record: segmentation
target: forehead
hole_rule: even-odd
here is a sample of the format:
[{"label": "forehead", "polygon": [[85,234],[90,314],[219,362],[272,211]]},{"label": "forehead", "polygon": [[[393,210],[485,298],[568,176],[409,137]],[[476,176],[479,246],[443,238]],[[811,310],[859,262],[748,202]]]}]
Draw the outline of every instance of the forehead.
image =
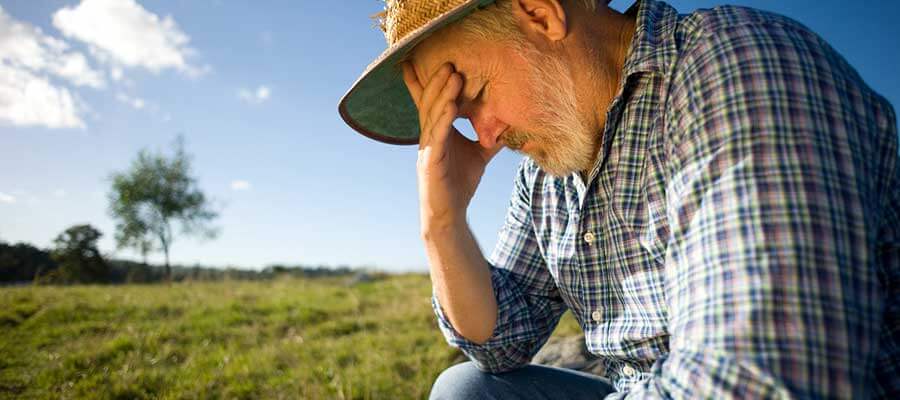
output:
[{"label": "forehead", "polygon": [[[485,53],[477,49],[478,44],[470,43],[463,46],[460,39],[460,35],[451,28],[438,31],[416,46],[411,55],[410,59],[417,74],[424,86],[427,81],[441,65],[448,62],[453,64],[460,73],[478,68],[478,56],[474,55]],[[463,47],[469,48],[469,51],[462,51]]]}]

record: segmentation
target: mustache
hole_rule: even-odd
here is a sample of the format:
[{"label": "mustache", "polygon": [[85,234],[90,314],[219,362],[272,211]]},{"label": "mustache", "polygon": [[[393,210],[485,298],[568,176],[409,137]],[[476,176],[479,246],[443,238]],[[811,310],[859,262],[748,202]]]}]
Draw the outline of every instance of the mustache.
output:
[{"label": "mustache", "polygon": [[522,131],[510,129],[503,134],[502,141],[505,146],[513,150],[518,151],[522,148],[527,141],[532,139],[533,135],[529,133]]}]

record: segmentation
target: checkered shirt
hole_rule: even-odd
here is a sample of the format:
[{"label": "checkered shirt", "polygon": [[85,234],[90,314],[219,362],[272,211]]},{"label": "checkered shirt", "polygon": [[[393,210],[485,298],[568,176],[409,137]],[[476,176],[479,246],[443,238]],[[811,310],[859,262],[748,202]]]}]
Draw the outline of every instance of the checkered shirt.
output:
[{"label": "checkered shirt", "polygon": [[546,174],[527,157],[520,165],[507,215],[496,246],[488,260],[498,307],[496,328],[490,340],[480,346],[457,334],[434,296],[432,301],[445,337],[485,371],[500,372],[526,365],[548,339],[564,311],[570,310],[583,328],[588,350],[601,357],[617,390],[610,398],[900,398],[900,171],[896,117],[890,104],[865,84],[855,70],[820,37],[790,18],[748,8],[726,6],[680,15],[666,3],[641,0],[629,9],[638,25],[625,63],[620,90],[609,107],[597,162],[586,181],[577,173],[560,178]]}]

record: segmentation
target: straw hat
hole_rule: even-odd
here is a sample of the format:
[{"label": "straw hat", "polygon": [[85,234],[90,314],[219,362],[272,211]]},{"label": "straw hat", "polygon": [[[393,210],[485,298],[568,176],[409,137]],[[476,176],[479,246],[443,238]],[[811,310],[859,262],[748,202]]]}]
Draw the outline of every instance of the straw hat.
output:
[{"label": "straw hat", "polygon": [[419,135],[418,113],[405,85],[398,62],[403,59],[412,48],[438,29],[462,18],[477,9],[491,4],[496,0],[386,0],[385,12],[381,13],[383,30],[389,47],[373,62],[369,65],[339,103],[339,112],[346,123],[362,134],[379,141],[392,144],[417,144]]},{"label": "straw hat", "polygon": [[418,114],[414,103],[403,81],[401,68],[397,65],[420,42],[439,29],[495,2],[495,0],[385,0],[385,11],[379,14],[382,28],[389,47],[369,65],[340,101],[339,112],[346,123],[362,134],[378,141],[393,144],[417,144],[419,136]]}]

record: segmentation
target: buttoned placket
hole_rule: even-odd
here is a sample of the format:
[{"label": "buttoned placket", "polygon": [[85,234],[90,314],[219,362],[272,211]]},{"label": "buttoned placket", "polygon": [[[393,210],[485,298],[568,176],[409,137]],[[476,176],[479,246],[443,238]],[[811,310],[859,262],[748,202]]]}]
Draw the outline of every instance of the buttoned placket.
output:
[{"label": "buttoned placket", "polygon": [[[594,249],[590,248],[596,239],[596,235],[593,231],[590,209],[592,205],[588,197],[591,188],[582,180],[581,174],[573,174],[572,184],[577,195],[578,207],[576,221],[576,229],[573,242],[576,266],[572,272],[578,283],[578,293],[585,293],[585,285],[591,284],[584,275],[588,268]],[[580,302],[581,307],[578,311],[586,325],[595,324],[601,322],[601,314],[597,308],[589,299],[580,299],[588,301]]]},{"label": "buttoned placket", "polygon": [[[588,221],[587,225],[581,218],[591,218],[588,211],[592,205],[601,211],[605,208],[606,204],[592,204],[588,197],[596,180],[595,190],[601,190],[607,201],[602,203],[608,203],[611,191],[606,182],[601,182],[598,177],[601,171],[605,168],[611,152],[611,145],[614,141],[613,133],[621,115],[622,99],[625,87],[625,80],[624,78],[616,97],[613,100],[607,112],[607,123],[605,124],[600,152],[600,156],[596,160],[586,181],[582,181],[580,174],[576,174],[575,183],[578,190],[581,215],[579,219],[583,229],[580,236],[581,241],[580,245],[576,245],[576,249],[584,249],[578,252],[585,263],[585,256],[595,255],[600,250],[598,240],[599,233],[598,226],[594,224],[602,219],[606,212],[599,214],[596,221]],[[603,306],[597,298],[596,302],[588,302],[586,310],[590,312],[589,316],[594,326],[603,323]],[[597,284],[587,279],[587,268],[579,268],[579,281],[586,285]]]},{"label": "buttoned placket", "polygon": [[[590,285],[595,283],[588,280],[588,276],[584,275],[592,268],[585,267],[591,264],[598,250],[596,247],[597,237],[595,222],[592,217],[591,208],[598,206],[594,203],[599,199],[588,197],[588,193],[591,193],[591,187],[585,185],[579,194],[580,214],[578,220],[578,233],[575,237],[575,248],[579,262],[583,267],[577,269],[577,274],[580,285]],[[589,300],[583,303],[584,308],[585,320],[588,324],[596,325],[602,323],[602,317],[601,306]],[[585,293],[585,288],[581,287],[579,293]]]}]

